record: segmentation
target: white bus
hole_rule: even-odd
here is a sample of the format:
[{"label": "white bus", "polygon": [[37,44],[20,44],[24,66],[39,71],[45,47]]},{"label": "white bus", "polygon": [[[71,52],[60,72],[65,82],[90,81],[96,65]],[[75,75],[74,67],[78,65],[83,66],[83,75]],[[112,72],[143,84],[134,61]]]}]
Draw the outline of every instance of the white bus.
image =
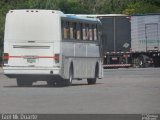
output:
[{"label": "white bus", "polygon": [[100,32],[101,25],[100,21],[96,19],[90,18],[85,18],[79,17],[72,15],[64,15],[61,11],[51,10],[10,10],[7,14],[6,18],[5,29],[4,41],[3,68],[5,75],[11,78],[17,78],[17,86],[31,86],[33,82],[40,81],[47,81],[48,86],[54,86],[55,84],[64,81],[67,85],[71,85],[73,79],[81,80],[82,79],[87,79],[88,84],[95,84],[97,78],[102,78],[103,74],[102,60],[101,53],[101,30]]}]

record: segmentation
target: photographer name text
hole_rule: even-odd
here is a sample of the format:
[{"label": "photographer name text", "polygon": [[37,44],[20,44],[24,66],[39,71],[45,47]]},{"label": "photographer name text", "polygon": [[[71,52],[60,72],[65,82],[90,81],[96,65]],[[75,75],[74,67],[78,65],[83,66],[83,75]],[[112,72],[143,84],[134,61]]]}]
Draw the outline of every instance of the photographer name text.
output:
[{"label": "photographer name text", "polygon": [[38,115],[34,114],[2,114],[1,117],[2,120],[38,120]]}]

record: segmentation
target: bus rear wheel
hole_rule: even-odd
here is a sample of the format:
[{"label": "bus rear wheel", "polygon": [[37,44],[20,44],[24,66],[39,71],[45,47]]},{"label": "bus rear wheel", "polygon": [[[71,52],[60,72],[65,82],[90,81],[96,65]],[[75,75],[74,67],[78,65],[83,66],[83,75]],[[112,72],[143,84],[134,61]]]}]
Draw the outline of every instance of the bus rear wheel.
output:
[{"label": "bus rear wheel", "polygon": [[73,67],[71,65],[69,72],[69,79],[66,80],[66,84],[67,86],[71,86],[72,85],[73,75]]},{"label": "bus rear wheel", "polygon": [[52,80],[47,80],[47,86],[50,87],[55,87],[56,85],[56,81]]},{"label": "bus rear wheel", "polygon": [[96,78],[89,78],[91,79],[87,79],[87,81],[89,85],[94,84],[96,84]]},{"label": "bus rear wheel", "polygon": [[30,80],[23,78],[17,78],[17,86],[20,87],[28,87],[32,86],[33,81],[31,80]]},{"label": "bus rear wheel", "polygon": [[88,78],[87,81],[89,85],[96,84],[96,83],[98,76],[98,65],[97,63],[95,70],[95,77],[93,78]]}]

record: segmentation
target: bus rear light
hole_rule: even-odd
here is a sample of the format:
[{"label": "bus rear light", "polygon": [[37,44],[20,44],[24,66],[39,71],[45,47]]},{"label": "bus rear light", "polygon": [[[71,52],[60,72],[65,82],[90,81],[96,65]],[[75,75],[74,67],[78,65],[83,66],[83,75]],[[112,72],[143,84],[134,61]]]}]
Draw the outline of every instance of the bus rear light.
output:
[{"label": "bus rear light", "polygon": [[55,63],[59,63],[59,54],[55,54]]},{"label": "bus rear light", "polygon": [[4,64],[8,64],[9,56],[9,54],[8,53],[4,53],[3,56],[3,62]]}]

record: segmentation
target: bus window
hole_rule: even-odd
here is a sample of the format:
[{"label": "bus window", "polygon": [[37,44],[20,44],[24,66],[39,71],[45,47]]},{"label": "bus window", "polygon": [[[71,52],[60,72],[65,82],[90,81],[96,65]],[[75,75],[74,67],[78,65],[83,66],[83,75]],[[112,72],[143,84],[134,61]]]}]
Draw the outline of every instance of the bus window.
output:
[{"label": "bus window", "polygon": [[73,36],[73,23],[71,22],[69,23],[70,31],[70,39],[71,39],[75,38]]},{"label": "bus window", "polygon": [[86,24],[86,40],[89,40],[89,24]]},{"label": "bus window", "polygon": [[77,23],[75,21],[73,24],[73,38],[76,39],[77,39]]},{"label": "bus window", "polygon": [[101,40],[102,32],[101,27],[102,26],[98,25],[98,33],[97,31],[98,35],[98,40]]},{"label": "bus window", "polygon": [[97,38],[97,25],[94,25],[93,32],[94,30],[93,34],[94,32],[94,39],[96,42]]},{"label": "bus window", "polygon": [[84,24],[80,23],[80,39],[83,40],[83,25]]},{"label": "bus window", "polygon": [[77,23],[77,40],[80,40],[81,38],[81,30],[80,23]]},{"label": "bus window", "polygon": [[65,24],[64,26],[64,21],[61,21],[61,29],[62,33],[61,31],[62,39],[64,39],[64,28]]},{"label": "bus window", "polygon": [[67,24],[70,24],[66,21],[62,21],[62,38],[64,39],[68,39],[69,37],[69,25]]},{"label": "bus window", "polygon": [[66,22],[64,21],[62,21],[62,29],[61,27],[62,31],[62,37],[63,39],[67,39],[67,29]]},{"label": "bus window", "polygon": [[85,25],[84,23],[82,28],[83,34],[83,40],[86,40],[86,30]]},{"label": "bus window", "polygon": [[92,35],[92,30],[93,32],[92,27],[92,25],[89,25],[89,40],[92,40],[93,36]]},{"label": "bus window", "polygon": [[70,35],[69,30],[69,22],[65,21],[62,21],[62,31],[63,29],[62,38],[64,39],[68,39]]}]

